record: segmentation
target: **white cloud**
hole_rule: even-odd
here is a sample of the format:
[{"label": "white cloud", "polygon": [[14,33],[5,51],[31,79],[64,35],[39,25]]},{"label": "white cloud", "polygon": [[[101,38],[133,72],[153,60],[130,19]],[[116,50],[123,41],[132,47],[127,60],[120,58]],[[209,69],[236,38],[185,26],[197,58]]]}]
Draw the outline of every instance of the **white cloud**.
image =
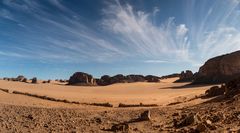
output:
[{"label": "white cloud", "polygon": [[178,36],[185,36],[188,31],[188,29],[185,24],[180,24],[179,26],[178,24],[176,31]]},{"label": "white cloud", "polygon": [[180,25],[179,26],[175,25],[174,18],[170,18],[163,24],[159,27],[155,26],[151,21],[150,16],[153,15],[142,11],[138,11],[134,12],[132,6],[128,5],[124,6],[118,5],[111,5],[108,9],[103,10],[104,14],[105,14],[105,18],[102,23],[105,28],[111,32],[115,33],[120,39],[130,50],[135,52],[139,55],[151,58],[158,56],[164,58],[172,58],[176,59],[176,57],[182,57],[182,59],[187,59],[188,54],[187,53],[188,44],[188,40],[186,36],[187,29],[184,24]]},{"label": "white cloud", "polygon": [[[21,29],[32,28],[32,32],[23,32],[30,37],[27,39],[22,38],[21,42],[32,46],[18,46],[24,49],[19,51],[19,54],[9,51],[9,53],[4,52],[0,52],[1,55],[9,55],[16,56],[21,55],[50,60],[62,59],[73,62],[85,60],[89,60],[105,62],[111,60],[117,60],[123,56],[126,60],[129,57],[134,57],[138,59],[146,59],[145,63],[157,63],[182,62],[187,62],[196,65],[202,64],[206,60],[211,57],[240,49],[240,27],[239,22],[240,18],[239,9],[239,0],[235,0],[216,2],[209,8],[203,4],[200,7],[197,2],[190,2],[186,7],[186,14],[182,18],[187,20],[180,23],[176,23],[175,17],[170,16],[165,21],[160,23],[156,21],[161,16],[159,7],[155,7],[149,12],[134,9],[130,4],[122,5],[117,1],[116,3],[108,3],[107,7],[102,10],[103,16],[101,23],[103,30],[95,29],[81,22],[81,16],[63,4],[63,2],[58,0],[49,0],[51,4],[64,13],[57,14],[53,14],[44,10],[45,6],[36,1],[23,0],[25,4],[19,4],[13,1],[3,0],[3,3],[13,10],[0,9],[0,17],[18,22],[18,26],[25,27]],[[12,15],[10,11],[16,11],[31,16],[34,22],[43,25],[28,25],[20,17]],[[196,11],[195,5],[202,9]],[[39,38],[38,35],[43,35],[44,37]],[[10,36],[14,33],[6,33]],[[35,36],[31,36],[34,33]],[[41,42],[41,44],[35,42]],[[48,28],[43,28],[45,26]]]},{"label": "white cloud", "polygon": [[148,63],[162,63],[166,64],[167,63],[173,63],[173,62],[165,60],[146,60],[143,62]]}]

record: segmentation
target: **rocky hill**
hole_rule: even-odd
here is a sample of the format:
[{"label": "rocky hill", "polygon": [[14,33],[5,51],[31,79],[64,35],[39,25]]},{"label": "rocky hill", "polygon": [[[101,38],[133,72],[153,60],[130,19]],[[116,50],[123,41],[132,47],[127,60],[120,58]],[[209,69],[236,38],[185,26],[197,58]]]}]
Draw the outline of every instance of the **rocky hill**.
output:
[{"label": "rocky hill", "polygon": [[239,76],[240,74],[240,51],[237,51],[232,53],[216,57],[209,59],[204,65],[200,67],[199,71],[195,78],[194,83],[209,83],[207,84],[214,83],[223,83],[231,80]]}]

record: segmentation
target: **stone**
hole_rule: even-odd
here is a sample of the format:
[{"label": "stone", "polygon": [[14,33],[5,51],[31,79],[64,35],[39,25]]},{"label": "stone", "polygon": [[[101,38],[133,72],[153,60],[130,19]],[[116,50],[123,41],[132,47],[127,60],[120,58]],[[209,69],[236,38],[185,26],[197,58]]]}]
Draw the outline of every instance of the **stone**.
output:
[{"label": "stone", "polygon": [[96,81],[93,77],[92,75],[85,73],[81,72],[77,72],[75,73],[70,77],[69,81],[69,85],[85,85],[92,86],[96,85]]},{"label": "stone", "polygon": [[175,119],[174,124],[174,126],[178,128],[179,128],[191,125],[192,124],[193,124],[195,119],[193,114],[190,114],[186,116],[179,122],[178,123]]},{"label": "stone", "polygon": [[24,82],[22,81],[26,78],[22,75],[19,75],[15,80],[20,82]]},{"label": "stone", "polygon": [[203,132],[207,130],[207,128],[205,124],[201,123],[197,125],[196,130],[198,132]]},{"label": "stone", "polygon": [[32,83],[36,84],[37,82],[37,78],[35,77],[33,78],[32,79]]},{"label": "stone", "polygon": [[226,83],[224,87],[225,89],[225,96],[228,98],[232,97],[240,93],[240,77],[236,78]]},{"label": "stone", "polygon": [[25,78],[21,81],[27,83],[27,78]]},{"label": "stone", "polygon": [[111,127],[110,131],[119,132],[129,132],[130,128],[128,124],[124,123],[122,124],[115,124]]},{"label": "stone", "polygon": [[151,120],[151,114],[149,110],[146,110],[148,111],[144,111],[143,114],[142,112],[139,118],[139,120],[143,121],[147,121]]},{"label": "stone", "polygon": [[216,83],[224,83],[229,81],[239,76],[240,76],[240,51],[237,51],[232,53],[219,56],[210,59],[202,66],[201,66],[196,77],[194,81],[195,85],[197,83],[205,83],[209,84]]},{"label": "stone", "polygon": [[144,77],[147,82],[159,82],[159,77],[151,75],[148,75]]},{"label": "stone", "polygon": [[180,74],[178,73],[173,73],[173,74],[162,76],[159,78],[161,79],[174,78],[180,77]]},{"label": "stone", "polygon": [[129,83],[134,82],[144,82],[145,80],[144,76],[142,75],[129,75],[125,76],[126,83],[127,82]]},{"label": "stone", "polygon": [[193,75],[192,71],[188,70],[184,71],[186,72],[182,71],[181,73],[178,80],[174,82],[192,82],[193,81],[194,73]]},{"label": "stone", "polygon": [[216,96],[223,95],[225,91],[226,90],[221,87],[217,86],[214,86],[209,89],[205,91],[205,96],[208,97],[212,97]]}]

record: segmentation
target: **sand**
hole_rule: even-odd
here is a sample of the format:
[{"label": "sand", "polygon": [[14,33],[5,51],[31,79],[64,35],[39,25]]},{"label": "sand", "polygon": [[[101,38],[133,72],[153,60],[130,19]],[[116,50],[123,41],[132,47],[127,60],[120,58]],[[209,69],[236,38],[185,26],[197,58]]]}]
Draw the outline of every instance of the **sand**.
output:
[{"label": "sand", "polygon": [[[236,115],[236,112],[240,112],[239,108],[230,108],[223,103],[203,103],[212,100],[199,97],[202,94],[213,85],[204,85],[200,86],[188,85],[190,83],[172,83],[177,79],[175,78],[168,79],[162,80],[158,83],[148,83],[144,82],[134,83],[125,83],[106,86],[89,87],[85,86],[69,86],[57,83],[43,84],[41,83],[35,84],[7,81],[0,80],[0,88],[9,90],[9,94],[0,90],[0,132],[80,132],[139,132],[147,132],[151,133],[164,132],[189,132],[193,129],[197,128],[198,124],[192,124],[178,128],[174,123],[175,119],[181,122],[183,118],[193,115],[199,115],[204,120],[211,118],[215,114],[220,115],[223,120],[215,122],[213,126],[218,127],[219,132],[230,130],[233,131],[238,130],[238,127],[240,116]],[[75,104],[51,101],[24,95],[10,93],[13,91],[26,92],[30,94],[34,94],[72,101],[77,101],[80,103],[99,103],[108,102],[114,105],[114,107],[105,107],[80,104]],[[149,107],[137,107],[119,108],[118,103],[131,104],[137,104],[141,103],[146,104],[156,104],[159,106]],[[151,120],[143,121],[133,121],[139,119],[140,114],[147,110],[151,112]],[[229,124],[223,126],[224,121],[229,119],[223,116],[227,115],[234,120]],[[208,128],[204,131],[213,130]],[[211,113],[207,112],[205,111],[211,111]],[[224,111],[229,113],[223,113]]]},{"label": "sand", "polygon": [[183,97],[190,98],[203,93],[211,86],[202,86],[198,87],[198,86],[190,88],[180,87],[189,83],[173,83],[177,78],[172,78],[163,80],[159,83],[146,83],[148,82],[129,83],[115,84],[107,86],[88,87],[86,86],[76,86],[60,85],[55,83],[45,84],[40,83],[36,84],[23,83],[19,82],[8,81],[0,80],[0,88],[7,89],[11,91],[18,91],[23,92],[56,98],[62,99],[66,99],[72,101],[77,101],[83,103],[101,103],[108,102],[116,106],[120,103],[131,104],[137,104],[141,103],[146,104],[150,104],[165,105],[175,101],[179,97]]}]

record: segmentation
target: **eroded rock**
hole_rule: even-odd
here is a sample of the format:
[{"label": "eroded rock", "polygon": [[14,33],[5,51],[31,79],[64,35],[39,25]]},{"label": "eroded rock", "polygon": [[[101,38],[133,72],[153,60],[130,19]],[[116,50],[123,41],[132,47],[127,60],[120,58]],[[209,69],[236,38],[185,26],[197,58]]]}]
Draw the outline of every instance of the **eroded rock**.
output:
[{"label": "eroded rock", "polygon": [[194,83],[224,83],[229,81],[239,76],[240,74],[240,51],[237,51],[232,53],[216,57],[210,59],[201,67],[200,68],[195,80],[194,79]]}]

